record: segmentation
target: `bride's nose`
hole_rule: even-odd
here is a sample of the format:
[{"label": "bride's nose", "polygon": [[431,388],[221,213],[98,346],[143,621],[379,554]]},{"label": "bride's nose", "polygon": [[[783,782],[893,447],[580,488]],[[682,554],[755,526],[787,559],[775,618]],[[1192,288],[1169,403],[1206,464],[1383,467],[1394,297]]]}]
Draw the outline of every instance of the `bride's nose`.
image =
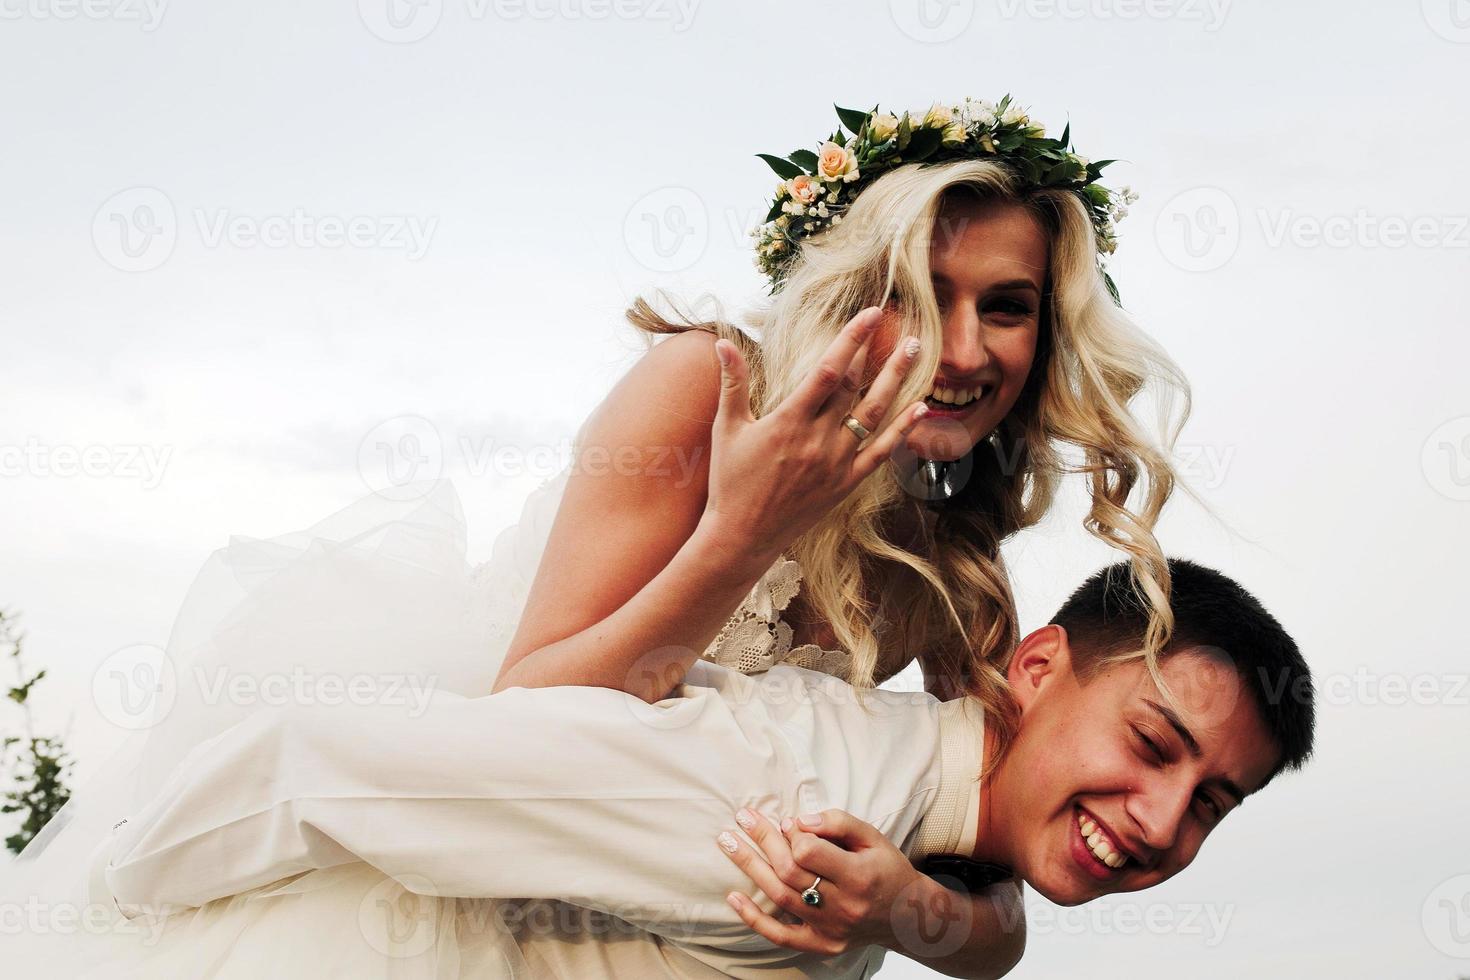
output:
[{"label": "bride's nose", "polygon": [[977,317],[972,314],[967,317],[952,317],[950,323],[946,323],[944,345],[940,368],[942,373],[949,377],[966,378],[975,376],[990,364],[991,356],[987,346],[985,329]]}]

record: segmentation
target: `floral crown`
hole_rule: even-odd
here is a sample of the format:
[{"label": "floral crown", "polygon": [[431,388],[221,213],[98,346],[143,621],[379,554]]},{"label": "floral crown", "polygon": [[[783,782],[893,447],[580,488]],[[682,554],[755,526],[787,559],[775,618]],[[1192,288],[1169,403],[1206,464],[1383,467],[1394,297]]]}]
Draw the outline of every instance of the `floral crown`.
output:
[{"label": "floral crown", "polygon": [[882,174],[904,163],[932,163],[969,158],[998,160],[1029,184],[1038,187],[1062,187],[1076,192],[1086,207],[1095,227],[1100,271],[1116,303],[1119,294],[1101,259],[1116,250],[1115,226],[1138,196],[1126,186],[1115,192],[1097,183],[1102,170],[1114,160],[1092,161],[1071,151],[1069,124],[1059,140],[1046,137],[1045,126],[1014,104],[1009,93],[996,104],[967,98],[957,107],[934,103],[922,116],[905,112],[900,118],[874,109],[868,113],[834,106],[841,125],[855,135],[848,137],[839,129],[815,151],[799,148],[786,158],[758,153],[782,179],[764,222],[750,233],[756,243],[756,266],[770,279],[772,296],[781,289],[803,241],[841,222],[853,199]]}]

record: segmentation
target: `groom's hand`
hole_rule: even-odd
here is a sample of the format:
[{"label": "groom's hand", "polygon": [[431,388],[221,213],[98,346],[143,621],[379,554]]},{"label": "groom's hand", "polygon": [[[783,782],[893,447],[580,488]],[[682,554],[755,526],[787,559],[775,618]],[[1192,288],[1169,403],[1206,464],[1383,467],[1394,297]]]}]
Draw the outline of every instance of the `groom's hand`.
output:
[{"label": "groom's hand", "polygon": [[[732,835],[721,842],[723,851],[790,920],[784,922],[764,912],[748,896],[732,891],[727,899],[750,928],[779,946],[822,955],[834,955],[871,944],[893,947],[895,918],[929,882],[896,847],[873,826],[838,808],[783,821],[781,827],[747,808],[735,817],[759,848],[752,848]],[[820,905],[813,906],[803,902],[801,895],[820,875]]]}]

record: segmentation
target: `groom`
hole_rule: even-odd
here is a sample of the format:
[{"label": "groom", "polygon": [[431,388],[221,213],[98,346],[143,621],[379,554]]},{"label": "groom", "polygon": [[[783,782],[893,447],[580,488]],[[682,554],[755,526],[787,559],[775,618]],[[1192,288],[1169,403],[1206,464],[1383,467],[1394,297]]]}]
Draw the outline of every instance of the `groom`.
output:
[{"label": "groom", "polygon": [[[709,846],[743,806],[769,818],[839,809],[873,825],[915,863],[952,853],[1009,868],[1052,902],[1070,905],[1163,882],[1191,863],[1207,835],[1245,798],[1309,756],[1314,732],[1310,674],[1293,640],[1250,594],[1218,571],[1171,559],[1173,634],[1156,679],[1136,656],[1146,621],[1122,564],[1095,574],[1015,650],[1007,673],[1020,711],[1019,727],[982,788],[977,778],[993,739],[973,697],[946,701],[877,689],[863,706],[846,683],[792,666],[749,677],[700,660],[674,695],[652,705],[606,688],[512,688],[483,699],[438,696],[422,718],[379,707],[262,712],[197,748],[154,802],[122,825],[100,853],[102,887],[126,916],[192,906],[315,869],[366,862],[416,894],[500,898],[593,910],[639,931],[568,941],[567,929],[531,930],[515,939],[538,975],[761,976],[867,976],[886,952],[873,945],[824,958],[779,947],[751,931],[723,896],[750,887],[741,870]],[[999,947],[1013,941],[1001,923],[976,921],[964,927],[993,930]]]}]

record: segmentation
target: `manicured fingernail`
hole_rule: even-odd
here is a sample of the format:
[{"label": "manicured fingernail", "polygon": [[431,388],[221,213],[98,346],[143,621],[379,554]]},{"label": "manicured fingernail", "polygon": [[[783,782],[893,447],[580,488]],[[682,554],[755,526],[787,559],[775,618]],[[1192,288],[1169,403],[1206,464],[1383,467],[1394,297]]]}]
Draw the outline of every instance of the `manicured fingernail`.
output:
[{"label": "manicured fingernail", "polygon": [[726,895],[726,901],[731,907],[737,911],[741,910],[741,903],[739,898],[736,893],[732,892]]},{"label": "manicured fingernail", "polygon": [[740,826],[748,830],[753,829],[756,824],[756,820],[752,812],[747,808],[742,808],[735,814],[735,819]]},{"label": "manicured fingernail", "polygon": [[717,841],[722,849],[728,853],[733,854],[738,850],[738,842],[734,836],[728,832],[723,831],[717,836]]},{"label": "manicured fingernail", "polygon": [[915,337],[910,337],[905,342],[903,350],[906,357],[913,360],[921,348],[921,342],[919,338]]},{"label": "manicured fingernail", "polygon": [[930,411],[927,405],[920,403],[915,409],[913,413],[913,419],[920,419],[926,416]]},{"label": "manicured fingernail", "polygon": [[822,813],[812,813],[801,815],[799,819],[805,825],[809,827],[819,826],[822,822]]},{"label": "manicured fingernail", "polygon": [[783,832],[790,832],[790,831],[794,825],[792,819],[786,816],[781,823],[781,828]]}]

